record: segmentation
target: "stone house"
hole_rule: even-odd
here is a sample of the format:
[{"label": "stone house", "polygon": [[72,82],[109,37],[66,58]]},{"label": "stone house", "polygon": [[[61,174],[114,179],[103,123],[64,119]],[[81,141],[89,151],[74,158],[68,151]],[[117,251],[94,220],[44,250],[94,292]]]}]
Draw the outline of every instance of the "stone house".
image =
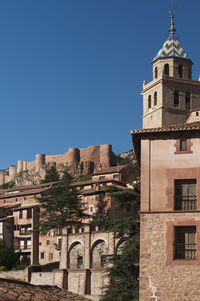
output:
[{"label": "stone house", "polygon": [[144,85],[143,94],[144,113],[143,118],[143,129],[131,131],[134,149],[141,172],[140,245],[140,301],[168,301],[199,300],[200,292],[199,276],[200,252],[199,244],[200,236],[200,187],[199,183],[200,167],[199,149],[200,145],[200,92],[200,82],[191,79],[192,63],[178,41],[175,37],[174,19],[173,12],[171,15],[170,36],[153,61],[153,80],[149,85]]}]

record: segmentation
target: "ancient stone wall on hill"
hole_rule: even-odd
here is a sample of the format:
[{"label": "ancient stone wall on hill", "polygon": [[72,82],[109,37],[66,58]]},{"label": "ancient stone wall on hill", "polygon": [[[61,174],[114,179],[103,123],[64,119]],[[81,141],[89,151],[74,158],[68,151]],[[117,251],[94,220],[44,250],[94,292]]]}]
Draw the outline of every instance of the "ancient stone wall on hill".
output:
[{"label": "ancient stone wall on hill", "polygon": [[99,170],[115,165],[117,161],[116,156],[112,151],[112,146],[108,144],[104,145],[90,146],[84,149],[74,148],[69,148],[68,152],[58,155],[36,154],[35,161],[29,162],[23,160],[19,160],[17,166],[11,166],[6,170],[0,170],[0,185],[12,181],[14,181],[16,185],[24,185],[39,184],[42,179],[44,179],[46,169],[53,165],[55,166],[58,171],[61,171],[64,167],[69,166],[71,174],[75,177],[79,177],[83,175],[91,174],[95,171]]}]

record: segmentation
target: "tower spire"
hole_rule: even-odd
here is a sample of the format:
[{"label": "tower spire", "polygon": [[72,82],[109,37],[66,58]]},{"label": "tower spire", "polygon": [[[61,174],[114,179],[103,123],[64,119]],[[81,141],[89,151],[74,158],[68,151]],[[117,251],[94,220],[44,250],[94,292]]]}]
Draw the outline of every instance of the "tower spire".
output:
[{"label": "tower spire", "polygon": [[175,9],[174,0],[172,0],[172,4],[170,8],[170,14],[171,20],[169,32],[170,32],[173,36],[176,31],[174,24],[174,19]]}]

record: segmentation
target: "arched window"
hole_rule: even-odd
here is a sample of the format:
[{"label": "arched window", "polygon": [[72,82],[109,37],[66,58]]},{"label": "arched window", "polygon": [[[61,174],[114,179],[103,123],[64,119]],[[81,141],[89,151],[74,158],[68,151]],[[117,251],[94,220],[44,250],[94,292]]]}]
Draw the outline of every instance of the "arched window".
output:
[{"label": "arched window", "polygon": [[157,104],[157,92],[155,90],[154,95],[154,106],[158,105]]},{"label": "arched window", "polygon": [[164,74],[168,76],[169,76],[169,64],[165,64],[164,67]]},{"label": "arched window", "polygon": [[185,109],[190,110],[190,93],[188,92],[186,92],[185,97]]},{"label": "arched window", "polygon": [[184,66],[180,65],[178,67],[178,77],[181,78],[182,78],[183,74],[183,67]]},{"label": "arched window", "polygon": [[191,79],[192,79],[192,69],[193,68],[189,67],[188,72],[188,78]]},{"label": "arched window", "polygon": [[151,107],[151,95],[149,95],[148,100],[148,109],[152,108]]},{"label": "arched window", "polygon": [[175,90],[174,93],[174,107],[179,107],[179,91]]},{"label": "arched window", "polygon": [[158,76],[158,69],[159,68],[155,67],[155,80]]}]

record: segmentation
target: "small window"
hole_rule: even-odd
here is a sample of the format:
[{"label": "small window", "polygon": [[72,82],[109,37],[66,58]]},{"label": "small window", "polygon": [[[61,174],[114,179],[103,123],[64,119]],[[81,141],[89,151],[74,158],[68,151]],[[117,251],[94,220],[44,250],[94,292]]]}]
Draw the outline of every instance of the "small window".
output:
[{"label": "small window", "polygon": [[155,80],[158,76],[158,69],[159,68],[155,67]]},{"label": "small window", "polygon": [[180,65],[178,67],[178,77],[181,78],[183,77],[183,67],[184,66]]},{"label": "small window", "polygon": [[158,105],[157,104],[157,92],[155,90],[154,95],[154,106]]},{"label": "small window", "polygon": [[196,258],[196,226],[176,226],[174,230],[175,231],[174,240],[174,259],[193,260],[197,259]]},{"label": "small window", "polygon": [[49,253],[49,260],[52,260],[53,258],[53,253]]},{"label": "small window", "polygon": [[62,240],[61,238],[58,238],[57,246],[57,250],[61,250],[61,246]]},{"label": "small window", "polygon": [[190,110],[190,93],[188,92],[186,92],[185,97],[185,109]]},{"label": "small window", "polygon": [[99,180],[105,180],[105,176],[101,176],[100,175]]},{"label": "small window", "polygon": [[27,249],[31,249],[31,240],[27,240]]},{"label": "small window", "polygon": [[117,175],[113,175],[113,177],[114,179],[119,178],[119,174],[115,174]]},{"label": "small window", "polygon": [[24,200],[26,200],[26,197],[24,197]]},{"label": "small window", "polygon": [[91,205],[89,207],[89,212],[92,213],[94,212],[94,207],[95,206]]},{"label": "small window", "polygon": [[192,79],[192,71],[191,66],[188,71],[188,78],[191,79]]},{"label": "small window", "polygon": [[196,116],[199,116],[199,112],[196,112]]},{"label": "small window", "polygon": [[33,218],[32,217],[32,208],[28,208],[30,209],[27,209],[27,219]]},{"label": "small window", "polygon": [[44,252],[41,252],[40,257],[42,259],[44,259]]},{"label": "small window", "polygon": [[69,235],[70,234],[72,233],[72,228],[68,228],[67,230]]},{"label": "small window", "polygon": [[165,64],[164,67],[164,74],[168,76],[169,76],[169,64]]},{"label": "small window", "polygon": [[148,109],[152,108],[151,107],[151,95],[149,95],[148,98]]},{"label": "small window", "polygon": [[81,233],[84,233],[84,227],[81,228]]},{"label": "small window", "polygon": [[15,202],[18,202],[18,199],[16,197]]},{"label": "small window", "polygon": [[106,261],[106,256],[105,255],[101,255],[101,263],[100,264],[102,268],[105,267],[107,262]]},{"label": "small window", "polygon": [[23,217],[23,211],[21,209],[19,212],[19,219],[22,219]]},{"label": "small window", "polygon": [[174,107],[179,107],[179,91],[175,90],[174,93]]},{"label": "small window", "polygon": [[181,139],[180,142],[180,151],[187,151],[187,140],[185,139]]},{"label": "small window", "polygon": [[47,240],[46,243],[46,245],[50,245],[50,240]]}]

